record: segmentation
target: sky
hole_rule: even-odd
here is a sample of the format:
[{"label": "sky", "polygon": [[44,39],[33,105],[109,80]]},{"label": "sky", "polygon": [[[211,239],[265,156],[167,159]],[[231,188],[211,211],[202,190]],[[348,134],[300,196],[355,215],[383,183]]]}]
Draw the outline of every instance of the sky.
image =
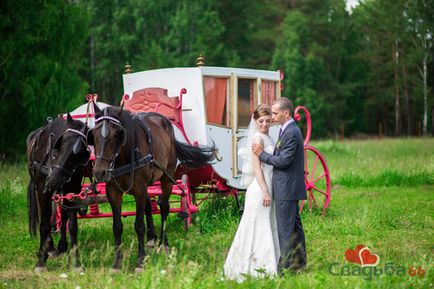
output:
[{"label": "sky", "polygon": [[360,0],[346,0],[346,10],[350,12],[351,12],[352,8],[353,8],[358,5],[359,1]]}]

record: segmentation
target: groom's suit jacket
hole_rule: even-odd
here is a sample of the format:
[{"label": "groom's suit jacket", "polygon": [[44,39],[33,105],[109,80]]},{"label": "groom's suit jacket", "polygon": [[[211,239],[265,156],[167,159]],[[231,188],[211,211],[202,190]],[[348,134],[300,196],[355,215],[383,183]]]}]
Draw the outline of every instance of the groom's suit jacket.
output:
[{"label": "groom's suit jacket", "polygon": [[273,155],[269,154],[264,151],[260,154],[259,159],[265,163],[273,166],[273,176],[272,181],[273,199],[278,200],[306,200],[306,192],[304,180],[304,151],[303,138],[300,130],[295,122],[291,122],[281,134],[277,142]]}]

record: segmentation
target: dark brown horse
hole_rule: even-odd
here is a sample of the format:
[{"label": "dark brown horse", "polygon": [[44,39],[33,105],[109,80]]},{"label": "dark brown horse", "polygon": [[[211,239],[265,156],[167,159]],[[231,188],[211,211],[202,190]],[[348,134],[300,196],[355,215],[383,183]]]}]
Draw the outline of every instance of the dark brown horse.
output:
[{"label": "dark brown horse", "polygon": [[79,121],[74,121],[68,113],[66,121],[61,117],[49,121],[42,127],[30,133],[27,139],[27,148],[28,166],[30,177],[28,193],[29,231],[32,236],[36,236],[36,227],[39,222],[40,243],[35,271],[46,271],[45,265],[48,255],[56,255],[67,251],[68,246],[66,228],[68,223],[74,267],[79,268],[78,255],[76,250],[77,236],[77,210],[61,210],[62,221],[61,236],[56,252],[51,234],[52,198],[54,192],[63,193],[71,192],[79,193],[81,189],[81,183],[83,175],[83,165],[89,160],[89,153],[86,140],[87,126]]},{"label": "dark brown horse", "polygon": [[101,111],[95,105],[96,125],[92,130],[93,134],[96,158],[93,174],[97,182],[106,182],[107,196],[113,212],[113,230],[115,238],[115,252],[114,271],[118,271],[121,267],[122,255],[120,250],[123,227],[121,219],[121,212],[122,196],[125,191],[135,196],[136,206],[135,230],[138,237],[138,261],[136,267],[137,272],[142,269],[145,254],[144,241],[144,233],[145,229],[144,218],[145,212],[147,219],[147,233],[148,241],[152,242],[156,237],[152,220],[151,204],[147,192],[147,187],[157,181],[161,181],[162,195],[160,200],[161,224],[160,243],[166,251],[169,245],[166,230],[166,219],[169,213],[169,197],[172,191],[173,181],[172,177],[177,164],[177,158],[185,167],[199,167],[209,163],[214,159],[214,147],[196,147],[181,143],[176,140],[171,122],[163,116],[157,113],[145,113],[134,115],[118,107],[108,107]]}]

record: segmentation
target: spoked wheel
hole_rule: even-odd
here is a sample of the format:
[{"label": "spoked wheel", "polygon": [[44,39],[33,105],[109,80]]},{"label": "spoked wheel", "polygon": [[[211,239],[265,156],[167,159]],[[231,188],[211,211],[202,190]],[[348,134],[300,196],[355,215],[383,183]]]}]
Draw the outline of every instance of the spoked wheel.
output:
[{"label": "spoked wheel", "polygon": [[190,188],[188,178],[186,174],[182,175],[182,183],[185,193],[181,198],[181,209],[184,214],[185,217],[183,218],[184,228],[187,231],[192,222],[191,199]]},{"label": "spoked wheel", "polygon": [[[310,211],[312,211],[313,205],[318,209],[322,209],[322,216],[325,216],[326,210],[329,206],[331,195],[331,190],[330,177],[329,170],[327,166],[324,158],[317,149],[308,145],[304,145],[305,173],[305,182],[307,195],[307,199]],[[300,206],[300,214],[304,206],[305,201],[303,200]]]}]

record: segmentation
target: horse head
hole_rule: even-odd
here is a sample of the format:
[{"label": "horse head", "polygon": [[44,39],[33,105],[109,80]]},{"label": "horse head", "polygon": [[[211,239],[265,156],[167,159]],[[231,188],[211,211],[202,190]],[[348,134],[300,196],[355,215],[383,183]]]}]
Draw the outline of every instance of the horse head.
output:
[{"label": "horse head", "polygon": [[68,112],[66,120],[61,119],[58,135],[53,134],[53,138],[50,154],[50,161],[51,168],[47,177],[45,185],[46,190],[49,191],[57,189],[64,184],[68,182],[78,168],[87,164],[90,154],[87,143],[87,134],[88,128],[83,122],[72,119],[71,115]]},{"label": "horse head", "polygon": [[95,107],[95,126],[92,130],[95,155],[95,164],[93,170],[93,175],[98,182],[109,182],[111,179],[117,158],[121,153],[123,148],[127,142],[128,117],[126,117],[127,112],[123,110],[123,107],[118,108],[112,107],[105,107],[102,111]]}]

